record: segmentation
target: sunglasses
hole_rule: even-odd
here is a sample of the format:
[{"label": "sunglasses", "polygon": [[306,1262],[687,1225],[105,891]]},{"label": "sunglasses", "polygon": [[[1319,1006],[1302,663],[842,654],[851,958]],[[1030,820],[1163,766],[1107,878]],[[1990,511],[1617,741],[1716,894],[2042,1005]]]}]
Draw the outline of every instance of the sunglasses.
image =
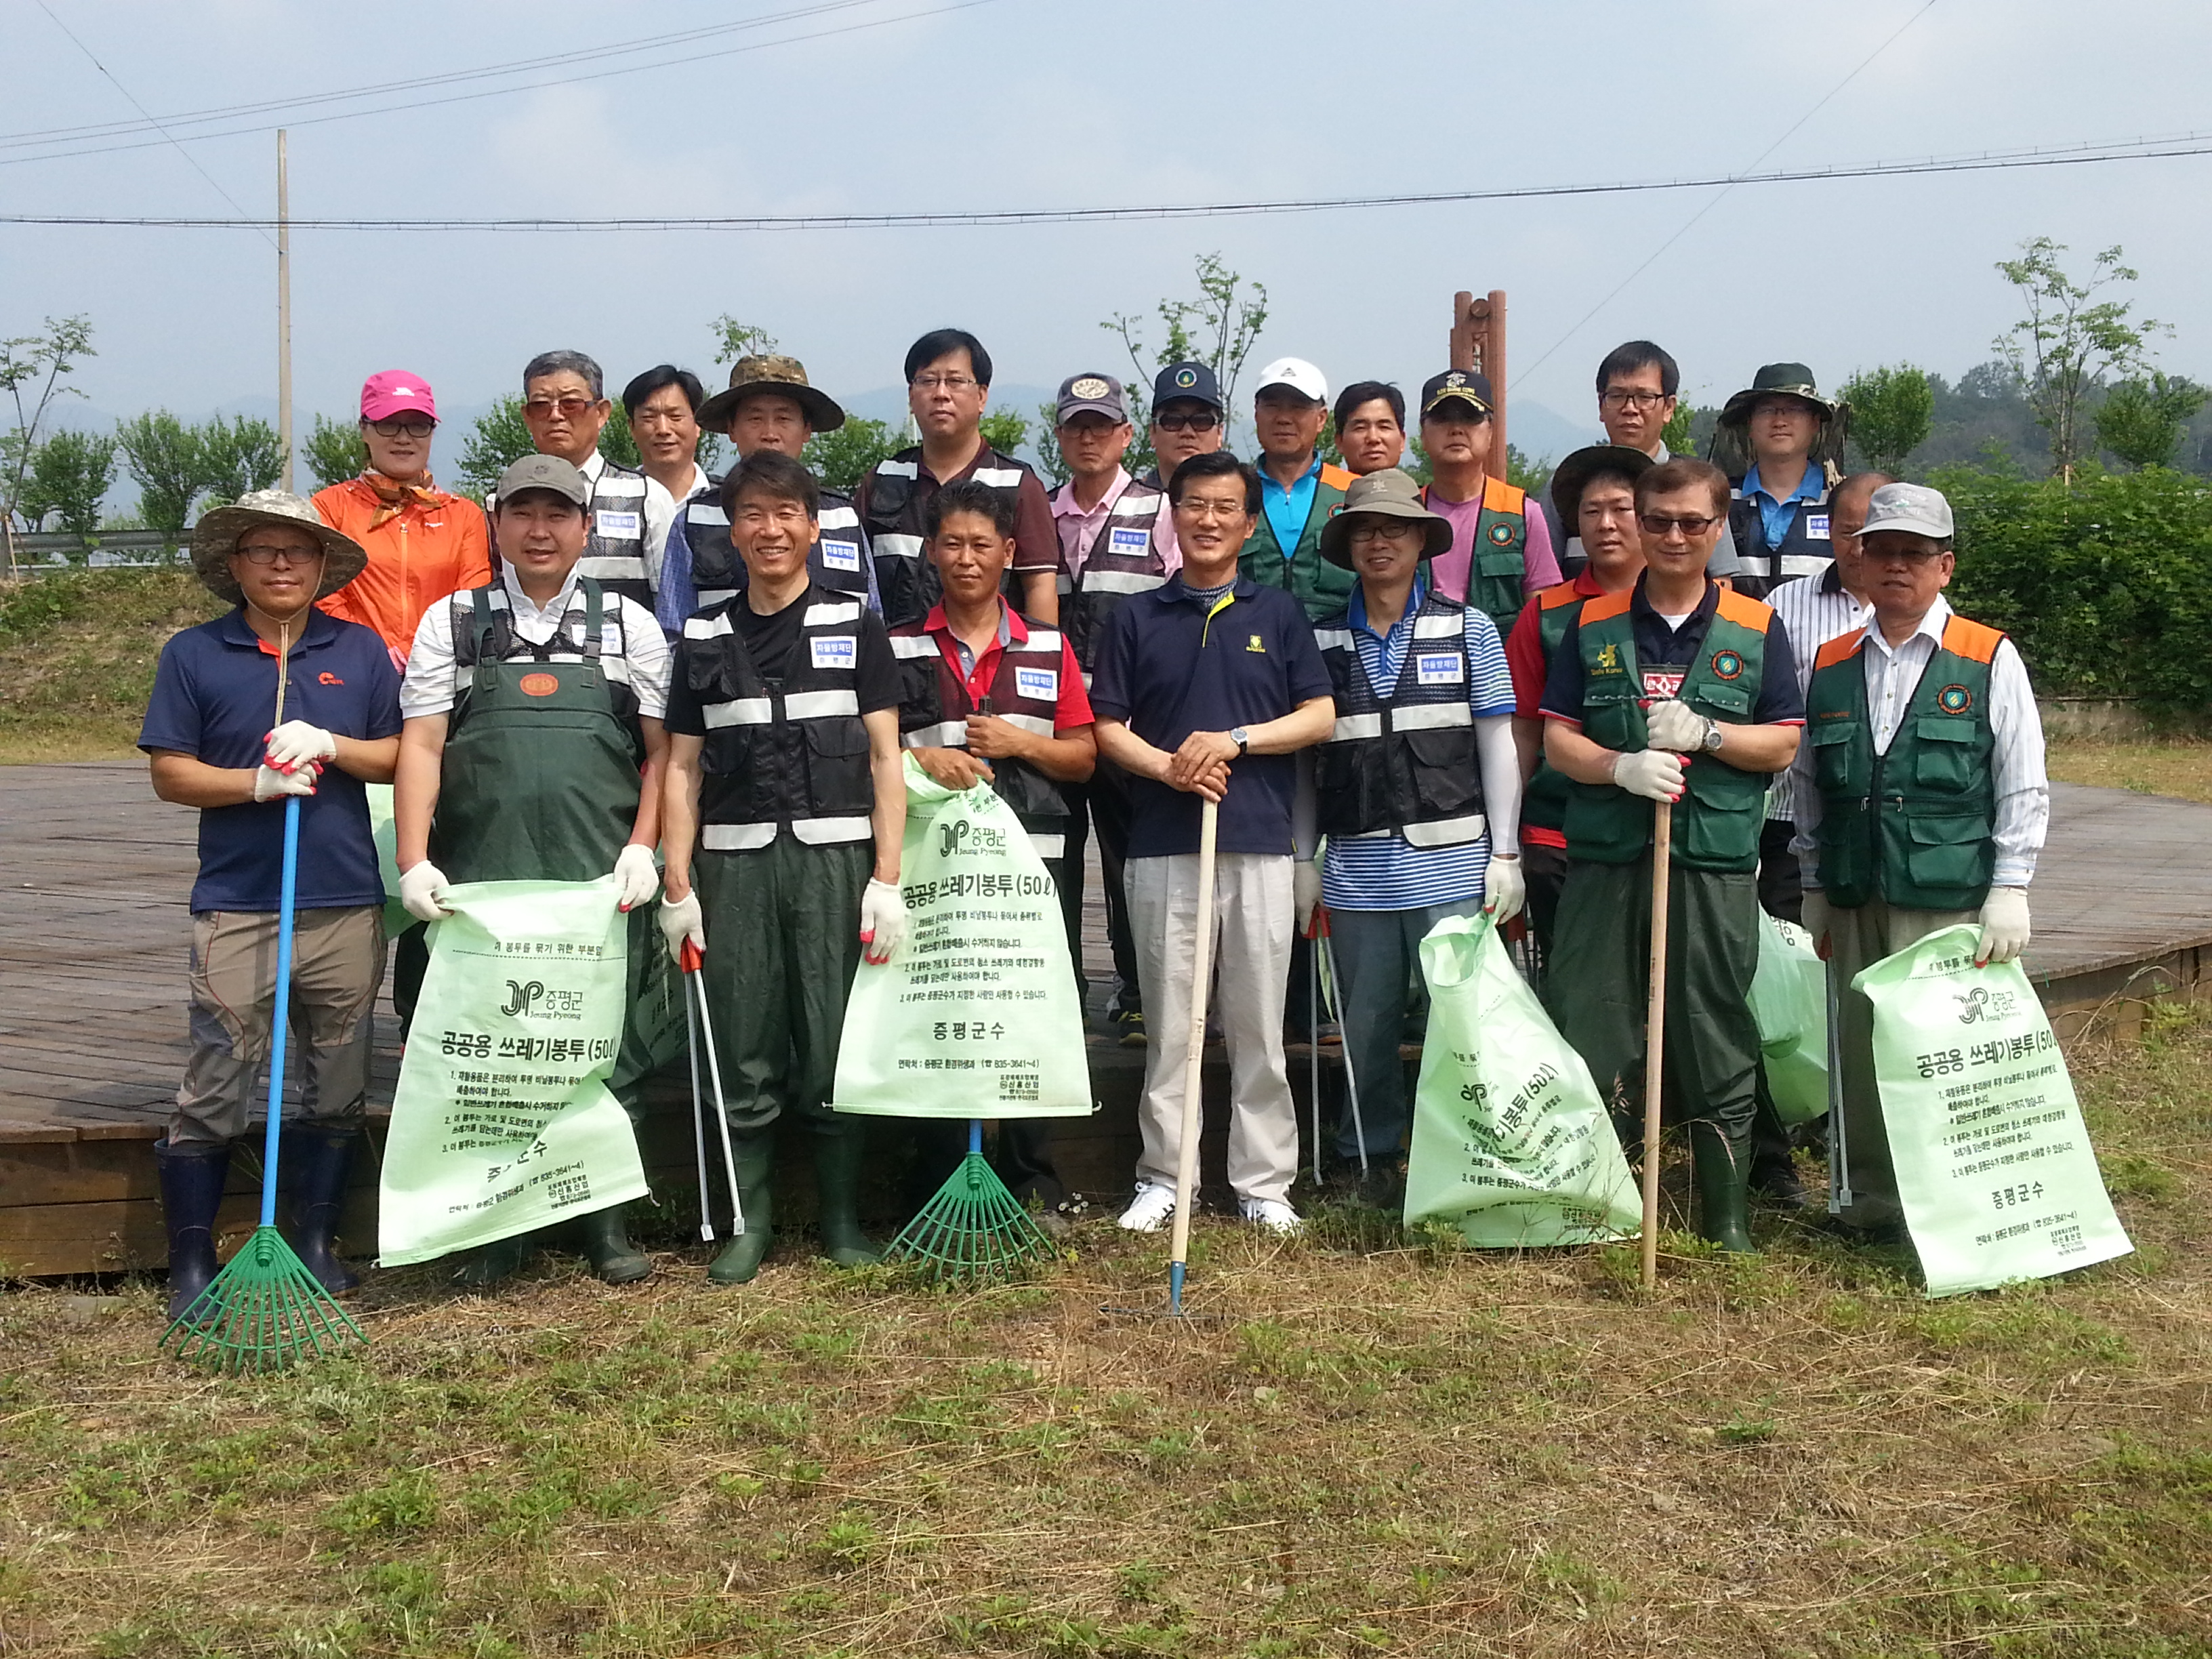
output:
[{"label": "sunglasses", "polygon": [[419,439],[428,438],[434,431],[436,422],[427,417],[411,416],[374,420],[365,423],[379,434],[386,438],[402,436]]},{"label": "sunglasses", "polygon": [[1663,539],[1671,531],[1679,530],[1686,538],[1695,538],[1722,521],[1721,515],[1697,515],[1674,516],[1661,514],[1644,514],[1638,515],[1638,522],[1644,533]]},{"label": "sunglasses", "polygon": [[548,418],[557,410],[561,416],[572,420],[576,419],[593,406],[594,400],[572,396],[557,398],[544,398],[532,399],[525,403],[523,409],[526,416],[542,419]]},{"label": "sunglasses", "polygon": [[1156,415],[1152,424],[1159,429],[1173,433],[1194,432],[1202,433],[1211,431],[1220,424],[1219,416],[1209,411]]}]

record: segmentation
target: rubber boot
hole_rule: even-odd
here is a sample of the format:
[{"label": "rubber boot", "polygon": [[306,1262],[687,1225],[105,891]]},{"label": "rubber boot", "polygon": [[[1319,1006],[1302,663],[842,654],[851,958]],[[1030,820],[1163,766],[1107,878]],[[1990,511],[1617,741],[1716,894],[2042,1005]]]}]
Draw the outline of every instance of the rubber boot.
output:
[{"label": "rubber boot", "polygon": [[580,1242],[595,1274],[609,1285],[627,1285],[649,1278],[653,1269],[649,1259],[632,1245],[627,1236],[624,1217],[626,1206],[617,1205],[581,1217],[576,1224]]},{"label": "rubber boot", "polygon": [[360,1281],[335,1253],[335,1235],[344,1198],[349,1166],[361,1136],[356,1132],[299,1126],[285,1129],[279,1158],[289,1187],[289,1220],[295,1252],[326,1291],[335,1294],[356,1289]]},{"label": "rubber boot", "polygon": [[1750,1170],[1750,1134],[1730,1138],[1712,1120],[1698,1119],[1689,1125],[1692,1143],[1695,1181],[1699,1200],[1699,1235],[1727,1253],[1757,1253],[1748,1229],[1748,1180]]},{"label": "rubber boot", "polygon": [[218,1270],[212,1229],[226,1183],[230,1152],[229,1144],[173,1143],[165,1138],[154,1146],[168,1240],[168,1319],[173,1323],[191,1310],[198,1320],[207,1319],[216,1310],[214,1304],[201,1301]]},{"label": "rubber boot", "polygon": [[1796,1170],[1790,1132],[1775,1110],[1762,1066],[1759,1077],[1750,1144],[1749,1191],[1753,1197],[1777,1207],[1802,1210],[1808,1201]]},{"label": "rubber boot", "polygon": [[771,1179],[776,1130],[771,1128],[733,1135],[732,1145],[744,1231],[729,1240],[708,1268],[709,1283],[725,1286],[750,1282],[756,1277],[774,1241]]},{"label": "rubber boot", "polygon": [[859,1186],[866,1143],[866,1123],[850,1119],[837,1119],[812,1124],[818,1201],[817,1229],[820,1253],[841,1267],[865,1266],[879,1261],[881,1251],[863,1233],[858,1219]]},{"label": "rubber boot", "polygon": [[456,1270],[453,1282],[465,1288],[480,1290],[496,1285],[520,1270],[532,1250],[534,1234],[522,1234],[491,1243],[473,1252]]}]

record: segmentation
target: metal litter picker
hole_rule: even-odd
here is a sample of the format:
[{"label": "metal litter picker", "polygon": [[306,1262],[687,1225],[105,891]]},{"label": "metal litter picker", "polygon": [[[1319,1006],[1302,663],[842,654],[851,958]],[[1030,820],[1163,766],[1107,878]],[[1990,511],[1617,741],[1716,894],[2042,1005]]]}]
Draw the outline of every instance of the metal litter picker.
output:
[{"label": "metal litter picker", "polygon": [[[301,797],[294,795],[285,800],[277,947],[259,1225],[195,1302],[164,1332],[160,1346],[173,1344],[176,1357],[210,1363],[220,1370],[260,1372],[282,1369],[303,1354],[326,1355],[349,1341],[366,1343],[365,1334],[302,1263],[276,1224],[283,1087],[287,1048],[293,954]],[[289,668],[289,629],[280,632],[275,723],[281,726]]]},{"label": "metal litter picker", "polygon": [[714,1110],[732,1212],[729,1233],[733,1239],[745,1233],[743,1205],[703,976],[700,971],[703,959],[700,948],[687,938],[679,951],[679,966],[684,978],[699,1177],[702,1241],[714,1241],[704,1123],[705,1103],[699,1086],[698,1057],[702,1025],[708,1072],[714,1091]]}]

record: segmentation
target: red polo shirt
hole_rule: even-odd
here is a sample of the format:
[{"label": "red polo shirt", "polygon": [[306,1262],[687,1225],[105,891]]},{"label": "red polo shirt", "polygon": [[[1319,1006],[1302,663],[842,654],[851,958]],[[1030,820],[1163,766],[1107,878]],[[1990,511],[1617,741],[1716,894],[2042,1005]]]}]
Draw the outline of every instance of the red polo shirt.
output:
[{"label": "red polo shirt", "polygon": [[[1510,633],[1504,648],[1515,696],[1516,717],[1534,720],[1540,719],[1540,702],[1550,667],[1541,643],[1539,599],[1532,596],[1524,605]],[[1566,843],[1562,832],[1524,823],[1520,829],[1523,845],[1564,848]],[[1601,596],[1604,592],[1584,567],[1571,581],[1574,592],[1585,599]]]},{"label": "red polo shirt", "polygon": [[[936,641],[945,665],[965,683],[970,704],[980,704],[992,691],[1005,642],[1027,643],[1030,634],[1030,625],[1000,598],[1000,617],[997,637],[977,659],[972,673],[963,669],[962,643],[951,628],[941,602],[932,608],[923,623],[923,631]],[[1059,689],[1054,720],[1055,737],[1094,723],[1095,719],[1073,650],[1063,633],[1061,639],[1061,664],[1058,678]]]}]

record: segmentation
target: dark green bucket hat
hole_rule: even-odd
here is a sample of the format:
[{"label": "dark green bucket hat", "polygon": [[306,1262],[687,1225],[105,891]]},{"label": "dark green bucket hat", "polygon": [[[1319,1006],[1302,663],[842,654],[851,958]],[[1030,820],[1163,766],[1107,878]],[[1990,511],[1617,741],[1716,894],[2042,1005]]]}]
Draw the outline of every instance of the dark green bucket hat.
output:
[{"label": "dark green bucket hat", "polygon": [[1736,425],[1747,422],[1753,405],[1765,396],[1784,395],[1797,398],[1812,406],[1824,422],[1832,419],[1839,404],[1820,393],[1810,368],[1802,363],[1783,362],[1765,365],[1757,370],[1752,386],[1729,398],[1717,420],[1723,425]]}]

